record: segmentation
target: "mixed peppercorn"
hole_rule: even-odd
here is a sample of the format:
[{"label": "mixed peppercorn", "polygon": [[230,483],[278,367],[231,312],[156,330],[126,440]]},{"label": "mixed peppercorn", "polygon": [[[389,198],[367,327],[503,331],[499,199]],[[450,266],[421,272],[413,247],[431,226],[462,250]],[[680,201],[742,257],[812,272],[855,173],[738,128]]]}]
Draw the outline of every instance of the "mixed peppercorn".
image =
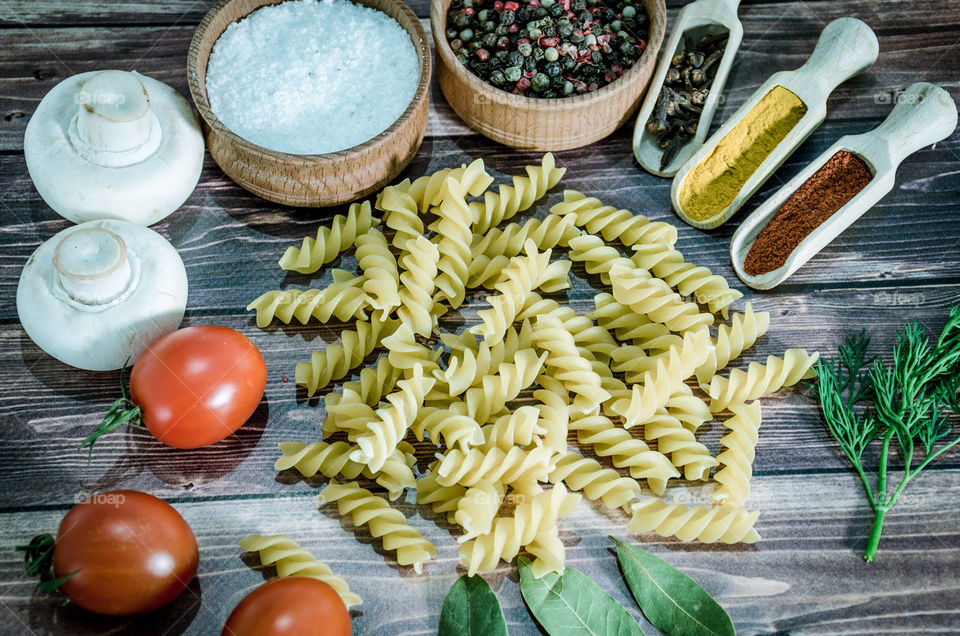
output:
[{"label": "mixed peppercorn", "polygon": [[461,63],[487,83],[515,94],[544,98],[564,97],[593,91],[617,79],[637,61],[645,51],[649,20],[639,1],[614,0],[608,4],[597,0],[528,0],[524,1],[480,0],[453,0],[447,13],[446,36],[451,48]]}]

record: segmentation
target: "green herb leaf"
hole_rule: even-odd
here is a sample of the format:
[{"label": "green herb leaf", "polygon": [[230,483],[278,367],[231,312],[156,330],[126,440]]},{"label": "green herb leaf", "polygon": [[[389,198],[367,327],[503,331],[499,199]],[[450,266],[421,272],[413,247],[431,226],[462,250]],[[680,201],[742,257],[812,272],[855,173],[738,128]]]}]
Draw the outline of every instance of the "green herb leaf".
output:
[{"label": "green herb leaf", "polygon": [[452,585],[443,603],[437,636],[507,636],[507,628],[502,610],[495,594],[486,581],[481,576],[463,576]]},{"label": "green herb leaf", "polygon": [[38,576],[40,580],[39,587],[44,593],[51,593],[59,589],[62,584],[80,571],[78,570],[59,578],[54,578],[53,571],[53,554],[55,546],[55,540],[52,534],[46,533],[32,538],[28,544],[23,546],[15,546],[16,551],[24,552],[25,570],[27,576]]},{"label": "green herb leaf", "polygon": [[643,631],[627,610],[589,578],[577,570],[567,567],[562,576],[551,572],[538,579],[534,578],[529,559],[522,557],[518,560],[521,592],[530,611],[550,636],[569,636],[578,635],[601,636],[643,636]]},{"label": "green herb leaf", "polygon": [[641,548],[627,544],[611,537],[616,544],[620,564],[630,590],[647,619],[661,631],[672,636],[735,636],[735,630],[729,615],[701,586],[685,574],[668,563]]}]

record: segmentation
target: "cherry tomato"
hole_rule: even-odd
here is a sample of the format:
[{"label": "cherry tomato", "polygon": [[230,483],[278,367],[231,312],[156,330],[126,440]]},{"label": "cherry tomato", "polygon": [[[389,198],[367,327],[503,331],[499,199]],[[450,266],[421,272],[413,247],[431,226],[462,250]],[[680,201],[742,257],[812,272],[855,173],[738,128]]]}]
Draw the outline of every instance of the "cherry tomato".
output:
[{"label": "cherry tomato", "polygon": [[98,614],[115,615],[134,615],[154,610],[170,602],[184,590],[196,574],[199,559],[197,543],[191,528],[174,508],[162,500],[143,492],[119,490],[98,494],[73,507],[61,521],[54,546],[53,565],[55,577],[63,577],[75,572],[60,588],[76,605]]},{"label": "cherry tomato", "polygon": [[153,342],[139,357],[130,376],[131,401],[141,408],[143,423],[158,440],[177,448],[196,448],[220,441],[241,427],[257,408],[265,390],[267,374],[265,362],[258,349],[246,336],[230,328],[219,326],[197,326],[177,330]]},{"label": "cherry tomato", "polygon": [[275,579],[260,586],[247,595],[233,610],[225,624],[221,636],[349,636],[352,632],[350,616],[346,607],[335,590],[328,584],[313,578],[295,576]]}]

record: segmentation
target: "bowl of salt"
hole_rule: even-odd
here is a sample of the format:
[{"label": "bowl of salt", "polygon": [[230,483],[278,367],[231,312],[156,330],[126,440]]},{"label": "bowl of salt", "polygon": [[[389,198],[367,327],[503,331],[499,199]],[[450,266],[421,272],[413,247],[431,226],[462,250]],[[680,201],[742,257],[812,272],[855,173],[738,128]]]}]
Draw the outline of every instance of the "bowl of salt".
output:
[{"label": "bowl of salt", "polygon": [[203,121],[207,147],[216,163],[236,183],[260,197],[287,205],[305,207],[331,206],[358,199],[382,188],[409,164],[422,143],[428,116],[431,59],[428,40],[419,20],[406,4],[398,0],[221,0],[210,10],[196,30],[188,54],[188,82],[192,96]]}]

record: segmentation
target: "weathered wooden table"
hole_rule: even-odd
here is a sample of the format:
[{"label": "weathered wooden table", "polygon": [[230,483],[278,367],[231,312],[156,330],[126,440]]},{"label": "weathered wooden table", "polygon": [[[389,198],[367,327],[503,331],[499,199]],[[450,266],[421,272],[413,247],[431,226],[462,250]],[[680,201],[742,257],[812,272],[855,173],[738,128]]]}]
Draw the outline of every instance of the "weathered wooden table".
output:
[{"label": "weathered wooden table", "polygon": [[[52,360],[32,343],[19,326],[14,300],[20,268],[37,245],[68,225],[41,202],[26,171],[22,149],[23,130],[38,101],[54,84],[74,73],[107,68],[134,69],[169,83],[186,95],[186,54],[192,32],[212,2],[2,0],[0,9],[0,387],[0,634],[215,634],[234,605],[264,578],[241,560],[236,541],[249,532],[288,533],[342,573],[366,601],[353,615],[356,634],[434,633],[444,593],[457,576],[457,544],[443,521],[414,506],[412,492],[402,510],[439,550],[421,577],[396,565],[371,536],[316,505],[316,484],[272,470],[278,440],[316,438],[323,400],[309,399],[292,382],[293,364],[338,337],[337,326],[257,329],[243,306],[267,288],[308,283],[306,277],[286,276],[274,264],[285,247],[313,231],[335,211],[290,209],[258,199],[233,184],[208,157],[197,191],[179,211],[155,227],[181,252],[191,282],[186,324],[226,324],[251,336],[267,359],[270,376],[263,403],[249,423],[225,442],[193,452],[165,448],[144,433],[128,430],[99,441],[92,463],[77,448],[118,394],[119,373],[80,372]],[[753,546],[708,546],[627,534],[624,519],[584,503],[561,527],[569,564],[588,573],[639,617],[618,570],[607,534],[638,541],[697,578],[728,610],[741,633],[959,633],[960,620],[960,453],[950,455],[912,484],[887,522],[878,561],[868,566],[860,558],[871,516],[855,477],[827,436],[808,388],[766,399],[750,507],[762,511],[757,527],[764,540]],[[949,306],[960,301],[960,132],[913,157],[902,166],[894,192],[774,293],[745,294],[757,309],[771,311],[774,326],[744,361],[798,346],[830,354],[844,335],[867,327],[877,351],[888,352],[897,325],[914,317],[939,330]],[[960,0],[870,0],[791,2],[770,0],[742,5],[745,38],[714,125],[721,123],[772,71],[800,66],[828,21],[848,14],[865,20],[880,37],[880,58],[872,69],[838,88],[830,101],[828,120],[778,172],[748,209],[843,134],[867,131],[884,118],[901,89],[919,80],[940,84],[960,98]],[[142,619],[96,617],[37,592],[13,547],[41,531],[54,531],[65,510],[86,494],[119,488],[142,489],[173,502],[191,524],[201,545],[200,573],[189,590],[170,606]],[[629,126],[594,147],[557,154],[558,163],[570,167],[562,185],[680,226],[679,247],[689,259],[733,279],[727,246],[737,220],[709,234],[682,225],[668,208],[669,182],[641,172],[632,161]],[[537,156],[507,149],[473,133],[457,119],[434,86],[427,138],[406,177],[482,157],[501,180]],[[513,634],[539,633],[520,597],[515,567],[505,565],[488,578],[500,597]],[[590,309],[593,289],[581,278],[564,298],[582,314]],[[481,293],[447,326],[474,322]],[[715,450],[723,427],[713,423],[701,438]],[[428,16],[427,2],[415,1],[417,15]],[[672,19],[681,2],[670,2]],[[424,460],[434,451],[421,445]]]}]

